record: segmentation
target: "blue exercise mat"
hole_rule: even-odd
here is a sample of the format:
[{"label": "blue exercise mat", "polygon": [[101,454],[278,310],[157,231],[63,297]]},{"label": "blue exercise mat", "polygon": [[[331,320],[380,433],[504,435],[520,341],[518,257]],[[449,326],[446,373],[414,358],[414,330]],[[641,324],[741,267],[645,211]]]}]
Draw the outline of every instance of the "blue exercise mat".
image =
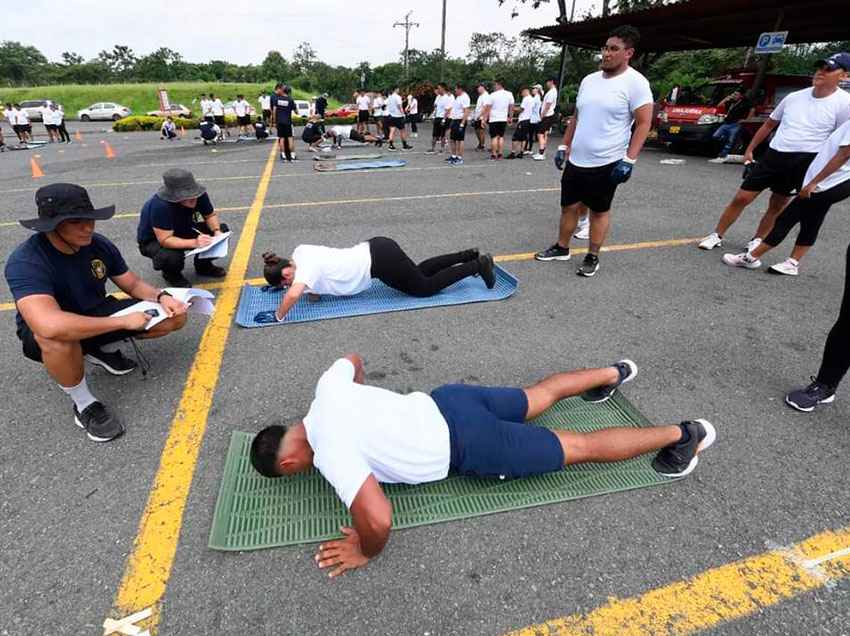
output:
[{"label": "blue exercise mat", "polygon": [[339,161],[329,160],[327,161],[320,161],[314,164],[314,169],[321,172],[329,172],[376,169],[400,167],[407,165],[407,160],[382,160],[360,161]]},{"label": "blue exercise mat", "polygon": [[409,296],[387,286],[379,280],[373,280],[371,287],[358,295],[341,297],[322,295],[318,302],[311,302],[304,295],[290,311],[282,323],[262,324],[255,322],[254,318],[259,312],[277,309],[285,291],[266,287],[245,286],[242,291],[236,319],[237,324],[247,328],[272,326],[276,324],[286,324],[399,311],[508,299],[517,290],[518,280],[502,268],[495,266],[496,284],[492,290],[487,289],[480,277],[468,277],[450,286],[434,296],[423,298]]}]

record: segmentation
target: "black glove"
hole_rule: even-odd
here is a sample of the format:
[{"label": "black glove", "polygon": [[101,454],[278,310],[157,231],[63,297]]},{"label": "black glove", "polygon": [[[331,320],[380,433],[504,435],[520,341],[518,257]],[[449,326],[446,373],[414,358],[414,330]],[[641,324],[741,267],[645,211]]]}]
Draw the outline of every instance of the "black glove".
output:
[{"label": "black glove", "polygon": [[633,169],[633,164],[624,159],[617,162],[617,163],[612,170],[610,177],[611,182],[618,185],[624,183],[629,180]]},{"label": "black glove", "polygon": [[558,170],[563,170],[566,159],[566,146],[560,146],[557,151],[554,157],[554,164]]},{"label": "black glove", "polygon": [[757,163],[756,161],[753,161],[744,165],[743,172],[743,179],[746,180],[750,178],[752,174],[756,167]]},{"label": "black glove", "polygon": [[277,318],[275,310],[270,310],[257,313],[254,318],[254,322],[261,324],[274,324],[280,322]]}]

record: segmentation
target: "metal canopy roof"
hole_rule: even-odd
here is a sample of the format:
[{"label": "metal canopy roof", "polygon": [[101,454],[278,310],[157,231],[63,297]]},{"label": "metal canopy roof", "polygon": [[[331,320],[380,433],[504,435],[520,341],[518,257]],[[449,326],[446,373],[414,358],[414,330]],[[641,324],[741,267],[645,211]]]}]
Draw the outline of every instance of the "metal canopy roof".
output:
[{"label": "metal canopy roof", "polygon": [[[653,52],[753,46],[759,33],[777,30],[789,31],[787,43],[796,44],[850,39],[850,0],[691,0],[685,2],[628,13],[528,30],[527,34],[536,38],[595,50],[602,45],[612,29],[624,24],[635,26],[641,33],[640,52]],[[780,28],[775,29],[777,20],[781,16]]]}]

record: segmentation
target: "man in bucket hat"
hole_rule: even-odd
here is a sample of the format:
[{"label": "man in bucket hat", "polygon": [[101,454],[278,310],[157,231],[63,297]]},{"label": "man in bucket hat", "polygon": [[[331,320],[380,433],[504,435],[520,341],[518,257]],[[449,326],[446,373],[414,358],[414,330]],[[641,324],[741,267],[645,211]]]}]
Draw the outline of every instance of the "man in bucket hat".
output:
[{"label": "man in bucket hat", "polygon": [[[205,187],[197,182],[191,172],[174,167],[163,174],[164,185],[143,206],[137,232],[140,254],[151,259],[155,270],[161,271],[165,280],[175,287],[190,287],[191,283],[182,274],[185,264],[185,251],[209,245],[212,237],[228,230],[227,226],[220,223]],[[194,265],[197,275],[222,279],[226,274],[226,270],[213,264],[213,259],[202,259],[195,256]]]},{"label": "man in bucket hat", "polygon": [[[84,361],[99,365],[114,375],[125,375],[137,367],[119,351],[107,352],[100,347],[129,338],[156,338],[182,328],[186,320],[186,306],[163,291],[145,282],[130,270],[115,245],[103,236],[94,232],[96,221],[110,219],[116,210],[114,206],[95,209],[86,190],[78,185],[58,183],[40,188],[35,194],[38,218],[21,220],[21,225],[37,232],[17,247],[6,262],[5,275],[17,307],[17,331],[25,357],[43,364],[51,376],[74,402],[74,420],[94,442],[106,442],[121,435],[125,428],[87,388]],[[163,306],[170,317],[148,330],[143,330],[151,317],[141,311],[113,317],[116,312],[133,305],[140,300],[157,301]],[[131,297],[123,300],[105,294],[107,279]]]}]

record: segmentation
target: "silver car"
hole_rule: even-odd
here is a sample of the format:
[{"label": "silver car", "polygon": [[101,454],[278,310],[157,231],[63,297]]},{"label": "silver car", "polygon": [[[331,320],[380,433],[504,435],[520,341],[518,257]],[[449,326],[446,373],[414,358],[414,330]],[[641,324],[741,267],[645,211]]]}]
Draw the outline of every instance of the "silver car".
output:
[{"label": "silver car", "polygon": [[20,102],[21,110],[25,111],[30,121],[42,121],[43,119],[42,115],[44,107],[45,108],[56,102],[47,99],[41,100],[29,100]]},{"label": "silver car", "polygon": [[78,119],[82,121],[101,120],[109,120],[116,121],[124,117],[131,115],[132,111],[128,108],[115,103],[107,102],[96,103],[87,108],[81,109],[78,113]]}]

